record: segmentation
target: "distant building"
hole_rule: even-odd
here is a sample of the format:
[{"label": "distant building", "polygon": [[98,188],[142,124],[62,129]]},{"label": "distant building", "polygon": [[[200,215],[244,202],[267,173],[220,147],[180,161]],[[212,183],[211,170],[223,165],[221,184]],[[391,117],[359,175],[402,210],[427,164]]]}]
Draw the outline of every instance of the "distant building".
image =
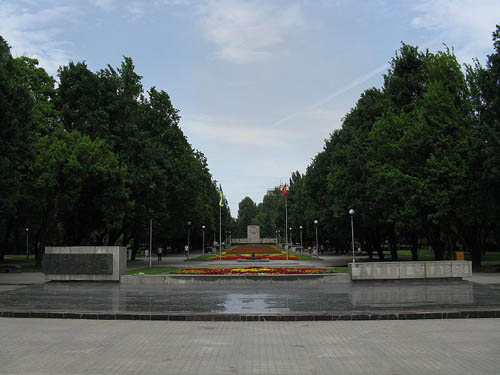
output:
[{"label": "distant building", "polygon": [[267,195],[273,195],[275,192],[277,188],[279,188],[279,190],[282,190],[284,185],[281,185],[278,187],[270,188],[267,189]]}]

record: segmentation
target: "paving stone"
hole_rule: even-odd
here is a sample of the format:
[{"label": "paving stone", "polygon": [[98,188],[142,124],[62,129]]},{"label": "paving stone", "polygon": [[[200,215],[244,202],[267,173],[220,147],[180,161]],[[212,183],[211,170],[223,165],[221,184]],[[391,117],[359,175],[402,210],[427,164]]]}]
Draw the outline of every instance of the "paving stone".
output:
[{"label": "paving stone", "polygon": [[151,374],[245,374],[344,374],[348,375],[387,374],[441,374],[452,375],[487,374],[500,374],[500,357],[497,352],[500,345],[500,319],[468,319],[463,321],[426,319],[420,320],[343,321],[275,322],[194,322],[113,320],[109,321],[70,319],[66,320],[5,318],[0,320],[0,374],[18,375],[23,374],[53,375],[72,374]]}]

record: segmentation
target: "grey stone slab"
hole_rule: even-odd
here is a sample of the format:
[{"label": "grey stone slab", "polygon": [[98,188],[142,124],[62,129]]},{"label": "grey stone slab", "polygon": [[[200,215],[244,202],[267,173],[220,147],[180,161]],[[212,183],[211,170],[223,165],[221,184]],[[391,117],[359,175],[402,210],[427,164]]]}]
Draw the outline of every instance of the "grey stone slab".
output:
[{"label": "grey stone slab", "polygon": [[45,254],[69,254],[70,252],[70,247],[45,247]]},{"label": "grey stone slab", "polygon": [[351,279],[354,280],[362,280],[373,279],[373,268],[362,264],[363,263],[349,263],[348,268],[349,266],[349,274],[351,275]]},{"label": "grey stone slab", "polygon": [[400,267],[399,263],[392,263],[388,262],[386,263],[380,263],[375,265],[373,272],[373,279],[378,280],[383,280],[400,279]]},{"label": "grey stone slab", "polygon": [[109,275],[113,273],[113,254],[76,253],[72,254],[45,254],[43,261],[43,269],[46,274],[67,274],[71,275],[96,274],[104,274]]},{"label": "grey stone slab", "polygon": [[420,279],[425,278],[425,264],[422,262],[400,262],[400,278],[403,279]]},{"label": "grey stone slab", "polygon": [[95,254],[95,247],[93,246],[71,246],[70,249],[70,254]]},{"label": "grey stone slab", "polygon": [[452,277],[463,278],[472,276],[472,262],[470,261],[451,261],[451,269]]},{"label": "grey stone slab", "polygon": [[425,262],[426,278],[452,278],[451,261],[429,261]]}]

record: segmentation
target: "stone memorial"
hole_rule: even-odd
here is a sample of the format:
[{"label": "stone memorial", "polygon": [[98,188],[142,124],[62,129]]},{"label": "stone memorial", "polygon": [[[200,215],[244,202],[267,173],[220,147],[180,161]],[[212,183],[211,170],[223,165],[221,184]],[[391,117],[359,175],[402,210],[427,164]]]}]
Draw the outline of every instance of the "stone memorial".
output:
[{"label": "stone memorial", "polygon": [[231,242],[234,244],[273,244],[277,241],[275,238],[260,238],[260,226],[256,225],[247,225],[247,238],[233,238]]},{"label": "stone memorial", "polygon": [[43,270],[46,280],[61,281],[82,280],[105,281],[119,281],[121,275],[126,274],[127,260],[127,252],[125,247],[113,246],[85,246],[71,247],[46,247],[43,262]]}]

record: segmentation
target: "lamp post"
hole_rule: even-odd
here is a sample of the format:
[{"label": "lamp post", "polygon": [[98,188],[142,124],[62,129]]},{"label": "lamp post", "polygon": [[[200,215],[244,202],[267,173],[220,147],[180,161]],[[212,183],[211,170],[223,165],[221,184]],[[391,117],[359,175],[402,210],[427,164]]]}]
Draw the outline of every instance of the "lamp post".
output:
[{"label": "lamp post", "polygon": [[202,234],[203,232],[202,239],[202,255],[204,255],[205,241],[205,225],[202,225]]},{"label": "lamp post", "polygon": [[303,254],[303,247],[302,236],[302,232],[303,226],[301,225],[299,226],[300,232],[300,240],[301,250],[301,254]]},{"label": "lamp post", "polygon": [[351,222],[352,240],[352,253],[353,263],[355,263],[355,259],[354,240],[354,232],[353,221],[353,217],[355,213],[355,212],[352,208],[351,210],[350,208],[349,213],[351,217]]},{"label": "lamp post", "polygon": [[149,255],[149,267],[151,270],[152,266],[152,219],[150,219],[150,238]]},{"label": "lamp post", "polygon": [[29,260],[29,229],[30,228],[26,227],[26,256],[26,260]]},{"label": "lamp post", "polygon": [[318,232],[317,230],[318,220],[314,220],[315,227],[316,239],[316,246],[317,256],[319,257],[318,239]]},{"label": "lamp post", "polygon": [[280,244],[280,229],[278,229],[277,232],[278,244],[278,248]]},{"label": "lamp post", "polygon": [[275,232],[276,234],[276,238],[275,236],[276,240],[276,247],[278,247],[278,230],[276,230]]},{"label": "lamp post", "polygon": [[191,222],[189,221],[187,221],[188,231],[187,244],[188,248],[187,257],[189,260],[190,244],[190,230]]},{"label": "lamp post", "polygon": [[293,246],[292,233],[292,227],[289,227],[290,246]]}]

